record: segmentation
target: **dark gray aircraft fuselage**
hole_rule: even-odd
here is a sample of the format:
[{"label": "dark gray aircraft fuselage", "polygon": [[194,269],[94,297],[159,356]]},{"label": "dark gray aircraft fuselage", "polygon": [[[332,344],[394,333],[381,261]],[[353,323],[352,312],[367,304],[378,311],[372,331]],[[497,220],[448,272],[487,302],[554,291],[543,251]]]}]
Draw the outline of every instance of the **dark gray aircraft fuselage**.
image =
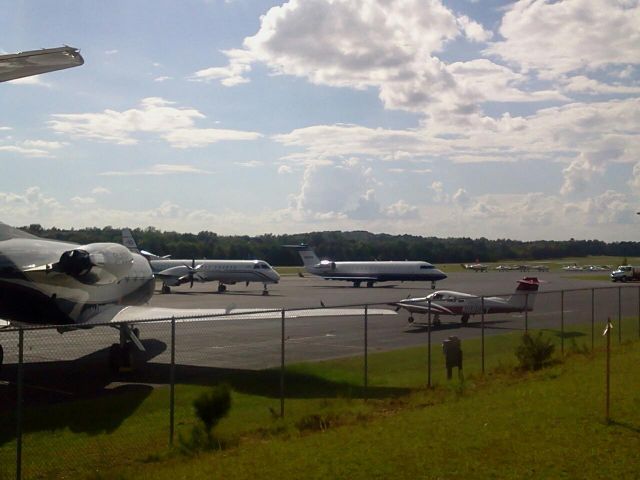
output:
[{"label": "dark gray aircraft fuselage", "polygon": [[[115,305],[137,305],[147,302],[153,294],[155,282],[149,263],[140,255],[132,254],[123,245],[104,243],[81,246],[77,244],[44,239],[34,236],[0,223],[0,319],[25,324],[79,325],[102,308]],[[96,258],[101,259],[102,263],[96,264]]]}]

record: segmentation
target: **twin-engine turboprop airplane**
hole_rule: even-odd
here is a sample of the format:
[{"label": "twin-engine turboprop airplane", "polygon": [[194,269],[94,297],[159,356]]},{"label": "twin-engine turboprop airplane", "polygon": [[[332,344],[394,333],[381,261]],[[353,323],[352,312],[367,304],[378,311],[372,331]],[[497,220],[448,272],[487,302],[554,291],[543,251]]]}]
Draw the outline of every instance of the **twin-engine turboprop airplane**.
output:
[{"label": "twin-engine turboprop airplane", "polygon": [[526,277],[518,281],[518,285],[514,294],[507,298],[499,297],[482,297],[466,293],[445,290],[437,291],[425,297],[415,298],[410,298],[390,304],[407,310],[411,314],[408,318],[409,324],[414,322],[413,313],[428,314],[430,311],[433,316],[433,325],[440,325],[440,315],[448,315],[461,316],[461,324],[466,324],[472,315],[487,314],[532,311],[539,285],[538,279],[534,277]]},{"label": "twin-engine turboprop airplane", "polygon": [[[215,320],[281,318],[281,311],[260,309],[188,309],[154,308],[143,306],[153,295],[155,279],[148,260],[122,245],[111,243],[96,243],[80,245],[41,238],[11,227],[0,222],[0,317],[4,326],[21,326],[50,325],[58,327],[59,332],[92,327],[105,324],[118,329],[120,333],[120,342],[111,346],[108,363],[116,370],[124,366],[131,366],[136,350],[145,350],[139,339],[139,331],[133,325],[144,320],[183,320],[211,318]],[[286,312],[286,318],[361,315],[364,309],[323,308]],[[368,309],[370,315],[393,314],[394,312],[382,309]],[[3,351],[0,345],[0,366],[2,362]]]},{"label": "twin-engine turboprop airplane", "polygon": [[155,277],[163,281],[161,293],[171,293],[170,287],[188,283],[193,286],[194,281],[204,282],[217,281],[219,294],[225,292],[228,284],[259,282],[263,284],[262,295],[268,295],[267,285],[279,282],[280,276],[267,262],[260,260],[220,260],[196,259],[188,260],[170,259],[139,250],[129,229],[123,229],[123,244],[135,253],[140,253],[148,259]]},{"label": "twin-engine turboprop airplane", "polygon": [[353,287],[360,287],[362,282],[366,282],[367,287],[372,287],[376,282],[395,281],[431,281],[431,288],[435,288],[435,282],[447,278],[445,274],[430,263],[423,261],[342,261],[320,260],[310,246],[303,244],[299,245],[285,245],[283,247],[297,249],[307,272],[321,277],[328,280],[339,280],[353,282]]}]

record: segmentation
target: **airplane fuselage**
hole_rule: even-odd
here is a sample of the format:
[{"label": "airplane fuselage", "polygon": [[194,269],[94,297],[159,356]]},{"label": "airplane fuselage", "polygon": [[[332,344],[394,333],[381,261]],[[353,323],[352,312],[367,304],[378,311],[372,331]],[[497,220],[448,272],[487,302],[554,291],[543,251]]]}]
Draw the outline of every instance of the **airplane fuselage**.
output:
[{"label": "airplane fuselage", "polygon": [[168,285],[178,285],[185,282],[180,280],[187,275],[193,262],[197,268],[197,281],[218,281],[225,284],[231,284],[245,282],[259,282],[265,284],[278,283],[280,278],[277,272],[266,262],[259,260],[197,260],[160,259],[149,262],[155,274],[165,273],[160,278]]},{"label": "airplane fuselage", "polygon": [[389,281],[437,281],[447,278],[445,274],[428,262],[418,261],[353,261],[335,262],[324,260],[315,266],[305,266],[307,272],[329,279],[352,281],[359,279],[363,281],[369,280],[378,282]]},{"label": "airplane fuselage", "polygon": [[[129,253],[127,272],[117,277],[100,278],[91,272],[72,276],[50,269],[37,269],[38,266],[49,265],[59,262],[64,253],[83,247],[77,244],[55,241],[31,236],[27,238],[10,238],[0,241],[0,318],[21,324],[78,324],[104,307],[116,305],[138,305],[147,302],[153,294],[154,282],[153,275],[147,261],[142,256]],[[93,244],[116,251],[123,246],[115,244]]]}]

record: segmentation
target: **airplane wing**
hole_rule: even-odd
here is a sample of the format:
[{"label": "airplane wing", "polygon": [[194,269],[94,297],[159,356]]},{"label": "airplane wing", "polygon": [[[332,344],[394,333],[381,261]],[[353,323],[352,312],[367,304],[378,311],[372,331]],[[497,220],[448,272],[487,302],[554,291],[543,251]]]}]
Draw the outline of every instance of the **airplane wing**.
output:
[{"label": "airplane wing", "polygon": [[401,301],[401,302],[390,303],[389,305],[398,307],[403,308],[411,312],[422,313],[429,313],[430,310],[434,314],[454,315],[453,311],[445,307],[434,302],[432,302],[430,308],[427,303],[427,305],[422,305],[414,303]]},{"label": "airplane wing", "polygon": [[0,55],[0,82],[12,80],[53,71],[60,70],[82,65],[85,62],[78,49],[68,46],[63,47],[21,52],[14,54],[4,55]]},{"label": "airplane wing", "polygon": [[[283,311],[279,309],[260,309],[240,308],[218,309],[183,309],[135,306],[112,306],[101,310],[82,322],[77,326],[87,326],[114,323],[167,322],[175,318],[177,322],[208,321],[225,321],[275,319],[280,319]],[[364,315],[364,308],[317,308],[313,309],[285,310],[285,318],[289,319],[296,318],[302,318],[336,316],[355,316]],[[384,309],[375,309],[371,308],[367,310],[367,315],[396,315],[395,311]]]}]

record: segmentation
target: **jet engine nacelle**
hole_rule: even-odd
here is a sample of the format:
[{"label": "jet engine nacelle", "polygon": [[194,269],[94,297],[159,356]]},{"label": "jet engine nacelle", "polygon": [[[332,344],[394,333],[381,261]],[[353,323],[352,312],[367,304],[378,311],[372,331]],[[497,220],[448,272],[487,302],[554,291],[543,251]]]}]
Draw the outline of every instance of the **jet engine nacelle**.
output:
[{"label": "jet engine nacelle", "polygon": [[117,282],[128,274],[134,262],[133,256],[129,249],[120,244],[110,243],[92,243],[64,252],[55,266],[55,270],[69,275],[81,281],[88,283],[110,283]]}]

